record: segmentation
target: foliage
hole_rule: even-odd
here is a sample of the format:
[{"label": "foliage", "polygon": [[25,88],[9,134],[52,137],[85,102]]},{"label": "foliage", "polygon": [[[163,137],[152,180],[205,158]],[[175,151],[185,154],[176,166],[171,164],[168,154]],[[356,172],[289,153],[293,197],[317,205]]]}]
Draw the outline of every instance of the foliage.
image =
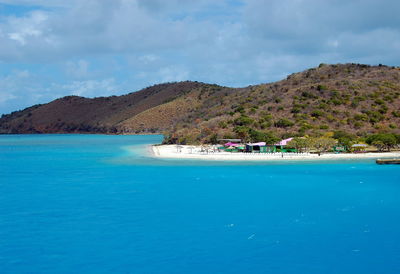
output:
[{"label": "foliage", "polygon": [[218,135],[214,133],[214,134],[211,135],[209,139],[208,143],[213,144],[217,144],[218,142]]},{"label": "foliage", "polygon": [[342,131],[335,131],[332,137],[338,141],[338,144],[344,146],[349,147],[355,142],[356,138],[356,136],[352,134]]},{"label": "foliage", "polygon": [[332,148],[337,142],[335,139],[331,138],[324,137],[320,137],[318,138],[311,138],[310,142],[312,147],[318,151],[319,152],[326,152],[331,150]]},{"label": "foliage", "polygon": [[380,151],[386,150],[390,151],[391,148],[395,147],[395,145],[399,144],[399,140],[395,134],[387,133],[380,133],[378,134],[374,134],[369,136],[366,140],[367,144],[373,145],[374,146]]},{"label": "foliage", "polygon": [[250,128],[249,128],[245,126],[236,126],[233,131],[236,133],[237,137],[243,140],[244,142],[248,142],[250,138]]},{"label": "foliage", "polygon": [[325,113],[323,111],[319,110],[314,110],[311,114],[312,117],[318,118],[322,116],[324,116]]},{"label": "foliage", "polygon": [[283,119],[279,119],[276,123],[275,121],[275,127],[281,128],[285,128],[290,127],[294,125],[294,122],[291,121],[285,118],[281,118]]},{"label": "foliage", "polygon": [[296,149],[299,153],[304,152],[309,150],[311,146],[311,143],[309,138],[299,137],[295,137],[288,143],[288,147],[292,147]]},{"label": "foliage", "polygon": [[235,125],[242,126],[247,126],[253,124],[255,122],[254,119],[251,118],[245,115],[241,115],[240,117],[235,119],[234,122]]}]

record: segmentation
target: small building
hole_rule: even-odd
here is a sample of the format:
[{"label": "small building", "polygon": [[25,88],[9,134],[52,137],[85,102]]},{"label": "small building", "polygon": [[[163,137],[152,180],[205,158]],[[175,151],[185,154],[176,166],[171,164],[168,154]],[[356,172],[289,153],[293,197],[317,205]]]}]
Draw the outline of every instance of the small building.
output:
[{"label": "small building", "polygon": [[288,139],[284,139],[274,145],[275,147],[277,152],[296,152],[298,151],[294,148],[287,147],[288,143],[294,139],[292,138],[286,138]]},{"label": "small building", "polygon": [[266,143],[264,142],[260,142],[256,143],[252,143],[246,144],[246,152],[265,153],[271,153],[276,152],[276,147],[272,145],[266,145]]},{"label": "small building", "polygon": [[260,153],[261,152],[266,152],[263,150],[265,150],[264,148],[266,144],[265,142],[259,142],[257,143],[252,143],[246,144],[246,152],[256,152]]},{"label": "small building", "polygon": [[342,145],[338,145],[333,147],[333,151],[337,153],[346,152],[348,150],[347,146]]}]

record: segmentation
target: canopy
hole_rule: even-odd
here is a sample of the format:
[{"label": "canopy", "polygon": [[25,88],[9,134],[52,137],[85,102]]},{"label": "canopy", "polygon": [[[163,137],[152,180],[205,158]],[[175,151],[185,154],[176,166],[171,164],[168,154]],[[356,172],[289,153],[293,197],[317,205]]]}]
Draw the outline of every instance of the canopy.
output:
[{"label": "canopy", "polygon": [[285,146],[294,138],[288,138],[286,139],[282,140],[278,143],[274,145],[282,146]]},{"label": "canopy", "polygon": [[266,142],[259,142],[255,143],[250,143],[246,145],[253,146],[265,146],[266,144]]},{"label": "canopy", "polygon": [[230,147],[229,146],[235,147],[240,145],[239,144],[231,142],[227,142],[229,143],[225,143],[224,146]]},{"label": "canopy", "polygon": [[352,145],[352,147],[367,147],[367,145],[365,144],[356,144]]}]

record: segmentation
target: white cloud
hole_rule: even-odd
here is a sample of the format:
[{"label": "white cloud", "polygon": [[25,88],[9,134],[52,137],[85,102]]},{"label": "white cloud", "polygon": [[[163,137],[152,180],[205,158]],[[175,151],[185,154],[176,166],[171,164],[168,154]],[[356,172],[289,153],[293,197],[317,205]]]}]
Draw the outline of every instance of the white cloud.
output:
[{"label": "white cloud", "polygon": [[88,97],[96,97],[108,95],[111,93],[116,92],[117,86],[114,79],[110,78],[111,79],[96,80],[74,81],[71,83],[59,86],[56,85],[55,88],[59,87],[58,88],[62,90],[67,94],[75,95],[79,96]]},{"label": "white cloud", "polygon": [[145,64],[153,63],[154,62],[158,60],[160,58],[156,55],[152,54],[147,54],[142,56],[141,57],[140,55],[139,60]]},{"label": "white cloud", "polygon": [[[242,86],[281,79],[287,74],[322,63],[357,62],[377,64],[400,65],[400,17],[396,15],[400,7],[400,2],[393,0],[376,1],[372,0],[358,1],[336,0],[257,0],[219,1],[203,0],[195,1],[173,0],[169,1],[155,0],[0,0],[0,3],[25,6],[27,13],[7,14],[0,15],[0,69],[4,74],[1,90],[10,82],[17,87],[8,89],[7,93],[19,98],[23,94],[37,94],[29,97],[33,103],[72,93],[87,96],[95,96],[120,93],[122,88],[130,91],[164,81],[195,80],[233,86]],[[20,68],[25,64],[34,71],[24,80],[18,80],[11,67],[15,65]]]},{"label": "white cloud", "polygon": [[182,67],[168,66],[169,67],[164,67],[159,70],[158,73],[158,77],[161,81],[162,82],[171,82],[188,80],[189,75],[189,71],[186,69]]},{"label": "white cloud", "polygon": [[32,12],[28,18],[24,18],[22,19],[13,17],[9,19],[9,23],[10,29],[8,35],[9,39],[17,41],[21,45],[25,45],[28,39],[32,38],[36,38],[40,37],[43,33],[42,27],[43,28],[47,19],[47,15],[44,12],[36,11]]},{"label": "white cloud", "polygon": [[69,77],[80,79],[87,78],[90,76],[89,67],[89,62],[81,59],[75,62],[69,61],[66,64],[66,72]]}]

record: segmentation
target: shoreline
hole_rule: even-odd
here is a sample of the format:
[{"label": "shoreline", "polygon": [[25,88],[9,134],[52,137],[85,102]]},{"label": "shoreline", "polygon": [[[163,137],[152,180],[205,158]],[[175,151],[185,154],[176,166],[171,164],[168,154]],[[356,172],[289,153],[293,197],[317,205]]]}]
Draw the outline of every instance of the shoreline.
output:
[{"label": "shoreline", "polygon": [[151,157],[163,159],[182,159],[199,160],[222,161],[297,161],[336,160],[345,160],[368,159],[393,158],[400,158],[400,151],[388,152],[372,152],[352,154],[348,153],[339,154],[329,153],[322,154],[319,156],[318,154],[302,153],[275,153],[271,154],[263,153],[242,153],[220,152],[201,152],[199,146],[181,146],[178,149],[176,145],[150,145],[149,153]]}]

